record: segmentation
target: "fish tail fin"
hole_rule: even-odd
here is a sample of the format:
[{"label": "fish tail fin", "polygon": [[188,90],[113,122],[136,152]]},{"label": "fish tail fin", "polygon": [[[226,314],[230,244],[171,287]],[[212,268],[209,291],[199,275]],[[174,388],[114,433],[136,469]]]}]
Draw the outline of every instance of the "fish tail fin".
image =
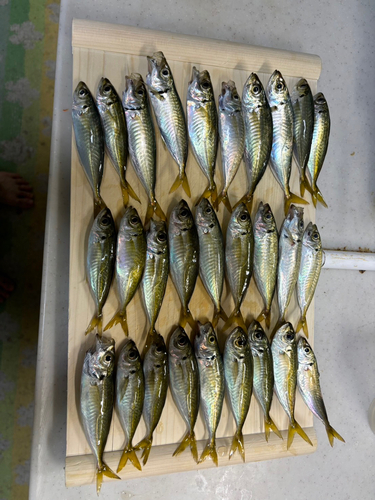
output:
[{"label": "fish tail fin", "polygon": [[186,194],[189,198],[191,197],[191,193],[190,188],[187,177],[185,172],[184,170],[183,174],[179,173],[176,178],[176,179],[172,185],[171,189],[170,189],[169,193],[172,193],[177,190],[180,185],[181,185],[184,190]]},{"label": "fish tail fin", "polygon": [[182,328],[186,327],[187,322],[194,331],[196,328],[196,323],[189,309],[190,308],[182,308],[181,311],[179,323]]},{"label": "fish tail fin", "polygon": [[326,425],[326,430],[327,434],[331,447],[333,447],[334,442],[334,438],[336,438],[341,441],[345,443],[345,441],[339,433],[329,424]]},{"label": "fish tail fin", "polygon": [[140,203],[142,203],[141,202],[139,198],[129,183],[125,180],[124,180],[121,185],[122,194],[123,202],[124,206],[126,207],[129,202],[129,196]]},{"label": "fish tail fin", "polygon": [[208,186],[205,190],[201,196],[198,200],[196,204],[196,206],[199,205],[199,204],[203,197],[208,199],[211,198],[211,201],[214,206],[217,198],[217,190],[216,185],[214,182],[213,184]]},{"label": "fish tail fin", "polygon": [[106,331],[113,327],[117,324],[120,323],[126,337],[127,335],[128,337],[128,326],[127,319],[126,310],[124,311],[117,311],[115,314],[106,326],[105,325],[104,331]]},{"label": "fish tail fin", "polygon": [[242,314],[240,308],[235,308],[235,309],[231,314],[225,323],[222,331],[226,331],[228,329],[235,323],[239,326],[246,332],[247,330]]},{"label": "fish tail fin", "polygon": [[185,435],[183,439],[176,449],[173,454],[173,456],[176,456],[180,454],[189,446],[194,460],[197,464],[198,462],[198,454],[195,435],[194,431],[192,430],[193,431],[188,431]]},{"label": "fish tail fin", "polygon": [[145,222],[145,226],[146,226],[152,217],[154,213],[161,219],[165,221],[167,220],[165,215],[159,204],[155,198],[152,202],[149,202],[146,213]]},{"label": "fish tail fin", "polygon": [[268,442],[271,430],[281,439],[283,439],[282,435],[270,416],[268,414],[268,417],[265,416],[264,418],[265,432],[265,437],[267,442]]},{"label": "fish tail fin", "polygon": [[238,451],[242,458],[243,462],[245,462],[245,450],[244,446],[243,435],[241,430],[237,430],[233,438],[231,448],[229,454],[229,459],[231,459],[235,452],[238,450]]},{"label": "fish tail fin", "polygon": [[134,467],[141,471],[142,469],[134,448],[131,446],[124,449],[118,465],[117,472],[118,473],[124,468],[128,460],[132,463]]},{"label": "fish tail fin", "polygon": [[148,437],[146,437],[137,444],[134,448],[134,450],[143,450],[142,453],[141,457],[143,460],[143,465],[145,466],[148,460],[150,453],[152,445],[153,438],[152,435]]},{"label": "fish tail fin", "polygon": [[264,319],[267,329],[269,329],[271,321],[271,309],[267,310],[268,309],[264,309],[260,314],[257,319],[258,322],[262,322]]},{"label": "fish tail fin", "polygon": [[325,208],[328,208],[328,206],[323,197],[322,194],[317,185],[316,185],[312,195],[312,198],[315,208],[318,200]]},{"label": "fish tail fin", "polygon": [[240,204],[244,202],[249,212],[250,213],[251,213],[253,201],[253,193],[247,193],[236,203],[235,208]]},{"label": "fish tail fin", "polygon": [[94,199],[94,219],[100,212],[100,211],[107,207],[106,203],[104,201],[100,195]]},{"label": "fish tail fin", "polygon": [[120,477],[111,470],[108,465],[103,462],[102,463],[101,467],[98,467],[96,473],[96,481],[97,495],[99,495],[101,487],[103,480],[103,476],[104,476],[115,479],[120,479]]},{"label": "fish tail fin", "polygon": [[305,191],[305,190],[309,192],[312,196],[313,192],[313,191],[308,180],[306,176],[301,176],[300,179],[300,191],[301,197],[304,197]]},{"label": "fish tail fin", "polygon": [[217,325],[220,318],[226,323],[228,320],[228,318],[226,314],[220,305],[217,309],[216,305],[214,309],[214,314],[212,322],[212,326],[215,328]]},{"label": "fish tail fin", "polygon": [[231,214],[232,212],[232,207],[229,200],[228,195],[228,194],[226,191],[222,190],[222,191],[216,199],[215,204],[215,208],[217,212],[219,209],[220,203],[223,203],[224,205]]},{"label": "fish tail fin", "polygon": [[216,443],[215,436],[213,436],[207,443],[202,453],[198,463],[202,463],[208,457],[210,457],[216,466],[218,466],[218,458],[216,448]]},{"label": "fish tail fin", "polygon": [[301,316],[296,328],[296,332],[298,332],[302,329],[307,339],[309,337],[308,332],[308,328],[306,318],[305,316]]},{"label": "fish tail fin", "polygon": [[97,331],[100,336],[102,335],[102,327],[103,317],[101,312],[100,314],[96,312],[92,318],[85,332],[85,335],[89,334],[92,331],[97,327]]},{"label": "fish tail fin", "polygon": [[285,323],[285,319],[282,317],[280,317],[276,323],[272,331],[270,338],[270,342],[271,342],[276,333],[281,326]]},{"label": "fish tail fin", "polygon": [[153,328],[151,328],[148,332],[146,339],[146,343],[145,344],[143,353],[145,354],[155,338],[158,335],[155,329]]},{"label": "fish tail fin", "polygon": [[284,205],[285,217],[288,213],[288,211],[291,204],[298,204],[307,205],[310,203],[309,202],[291,192],[290,193],[288,197],[285,197],[285,203]]},{"label": "fish tail fin", "polygon": [[287,449],[289,449],[294,439],[294,435],[297,433],[309,444],[313,447],[313,444],[305,432],[301,427],[295,419],[293,422],[290,422],[288,430]]}]

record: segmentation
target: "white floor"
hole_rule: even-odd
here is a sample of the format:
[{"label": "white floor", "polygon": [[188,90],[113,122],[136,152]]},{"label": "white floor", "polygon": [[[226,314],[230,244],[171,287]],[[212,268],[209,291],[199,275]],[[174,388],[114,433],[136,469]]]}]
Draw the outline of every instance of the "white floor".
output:
[{"label": "white floor", "polygon": [[[50,180],[39,351],[30,498],[34,500],[73,500],[95,498],[94,485],[66,490],[64,483],[66,388],[66,361],[68,296],[69,192],[71,126],[70,114],[61,111],[71,106],[71,22],[73,17],[120,23],[318,54],[322,57],[323,69],[319,84],[329,103],[332,123],[330,145],[320,182],[329,210],[319,208],[317,217],[325,248],[369,249],[375,252],[375,185],[374,91],[375,71],[374,56],[375,42],[374,33],[375,3],[363,1],[320,2],[281,0],[227,2],[223,0],[210,1],[86,0],[62,0],[53,133],[53,144]],[[331,450],[322,424],[316,422],[319,446],[316,453],[309,456],[137,480],[104,484],[100,497],[104,500],[136,498],[157,500],[182,499],[304,499],[374,499],[375,436],[368,425],[367,410],[375,394],[375,273],[367,272],[323,270],[316,296],[316,349],[327,408],[332,424],[346,438],[346,444],[338,443]]]}]

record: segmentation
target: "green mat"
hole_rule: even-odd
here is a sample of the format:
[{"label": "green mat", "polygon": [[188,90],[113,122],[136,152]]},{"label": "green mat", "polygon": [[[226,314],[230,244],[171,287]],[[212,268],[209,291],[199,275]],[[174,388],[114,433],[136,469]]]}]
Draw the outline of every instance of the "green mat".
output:
[{"label": "green mat", "polygon": [[36,362],[45,217],[53,104],[54,78],[58,29],[59,1],[33,0],[0,0],[0,135],[0,171],[18,172],[34,187],[35,207],[27,212],[0,206],[1,245],[0,250],[0,273],[5,273],[15,281],[16,289],[6,302],[0,306],[0,500],[22,500],[28,498],[28,492]]}]

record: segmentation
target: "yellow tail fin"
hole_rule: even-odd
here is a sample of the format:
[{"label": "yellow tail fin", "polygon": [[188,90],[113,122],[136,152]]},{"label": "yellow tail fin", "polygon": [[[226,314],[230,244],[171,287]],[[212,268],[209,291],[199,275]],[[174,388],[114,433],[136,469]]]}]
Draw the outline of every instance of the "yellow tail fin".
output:
[{"label": "yellow tail fin", "polygon": [[153,202],[149,202],[146,213],[145,222],[145,226],[146,226],[154,214],[154,213],[161,219],[165,221],[167,220],[165,215],[156,199],[155,198]]},{"label": "yellow tail fin", "polygon": [[333,447],[334,442],[334,438],[336,438],[341,441],[345,443],[345,441],[342,437],[342,436],[337,433],[337,432],[333,427],[328,424],[326,427],[326,430],[327,434],[331,447]]},{"label": "yellow tail fin", "polygon": [[238,308],[233,311],[225,323],[223,328],[222,331],[225,331],[231,327],[234,323],[241,327],[246,333],[247,329],[242,315],[240,308]]},{"label": "yellow tail fin", "polygon": [[326,208],[328,208],[328,206],[323,197],[317,185],[316,185],[314,190],[312,194],[312,200],[315,207],[317,206],[317,201],[318,201]]},{"label": "yellow tail fin", "polygon": [[313,444],[305,432],[301,427],[295,419],[294,421],[289,424],[288,433],[287,445],[287,449],[289,449],[294,439],[294,435],[297,433],[309,444],[313,447]]},{"label": "yellow tail fin", "polygon": [[246,206],[250,214],[251,214],[253,201],[253,193],[247,193],[236,203],[235,208],[240,204],[244,202]]},{"label": "yellow tail fin", "polygon": [[268,310],[264,309],[260,314],[257,319],[258,322],[262,322],[264,319],[267,329],[271,328],[270,327],[271,319],[271,310]]},{"label": "yellow tail fin", "polygon": [[273,330],[270,336],[270,342],[271,342],[276,333],[281,326],[285,323],[285,319],[283,318],[279,318],[273,329]]},{"label": "yellow tail fin", "polygon": [[229,212],[230,213],[232,213],[232,208],[228,197],[228,193],[223,190],[217,198],[215,204],[215,208],[218,212],[220,203],[223,203]]},{"label": "yellow tail fin", "polygon": [[290,205],[293,204],[300,204],[307,205],[310,203],[309,202],[298,196],[293,193],[290,192],[290,193],[289,197],[285,197],[285,201],[284,206],[285,216],[287,216],[289,209]]},{"label": "yellow tail fin", "polygon": [[198,463],[198,454],[195,436],[194,431],[188,431],[179,445],[173,454],[173,456],[176,456],[183,452],[189,445],[193,458],[196,463]]},{"label": "yellow tail fin", "polygon": [[96,328],[97,328],[97,332],[101,337],[102,333],[102,324],[103,318],[102,313],[99,314],[96,312],[90,322],[85,332],[85,335],[89,334],[92,331]]},{"label": "yellow tail fin", "polygon": [[214,314],[212,322],[212,326],[215,328],[217,325],[220,318],[226,323],[228,320],[228,318],[226,314],[221,307],[220,305],[218,309],[215,306],[214,310]]},{"label": "yellow tail fin", "polygon": [[217,188],[215,183],[213,183],[212,187],[208,186],[196,203],[196,206],[199,205],[199,204],[203,197],[204,198],[211,198],[211,202],[214,207],[217,197]]},{"label": "yellow tail fin", "polygon": [[132,187],[130,185],[125,179],[121,184],[121,189],[122,193],[123,203],[125,207],[128,205],[129,201],[129,195],[135,200],[141,203],[140,199],[139,198],[136,194]]},{"label": "yellow tail fin", "polygon": [[301,316],[296,328],[296,332],[299,332],[302,328],[304,333],[307,339],[309,337],[308,332],[308,328],[306,318],[305,316]]},{"label": "yellow tail fin", "polygon": [[128,337],[128,326],[127,321],[126,310],[124,311],[117,311],[115,314],[106,326],[105,325],[104,331],[106,331],[113,327],[117,324],[120,323],[126,337],[127,335]]},{"label": "yellow tail fin", "polygon": [[170,189],[169,193],[172,193],[177,190],[180,185],[182,186],[186,194],[189,198],[191,197],[191,193],[187,177],[185,172],[184,171],[182,178],[180,174],[180,172],[177,176],[176,179],[172,185],[171,189]]},{"label": "yellow tail fin", "polygon": [[98,198],[94,198],[94,218],[99,214],[102,209],[107,208],[106,204],[99,194]]},{"label": "yellow tail fin", "polygon": [[143,460],[143,465],[145,466],[148,460],[150,453],[152,445],[153,438],[152,435],[150,437],[146,437],[137,444],[134,448],[134,450],[138,450],[143,449],[141,457]]},{"label": "yellow tail fin", "polygon": [[304,197],[305,191],[306,190],[311,194],[313,194],[313,191],[307,178],[305,177],[300,177],[300,191],[301,197]]},{"label": "yellow tail fin", "polygon": [[142,469],[140,463],[133,447],[131,446],[124,449],[117,469],[117,473],[121,471],[125,466],[128,460],[132,463],[134,467],[141,471]]},{"label": "yellow tail fin", "polygon": [[207,443],[203,451],[198,463],[202,463],[208,457],[210,457],[216,466],[218,466],[218,458],[216,449],[216,445],[215,436],[213,436]]},{"label": "yellow tail fin", "polygon": [[179,323],[182,328],[185,328],[186,324],[188,323],[192,329],[193,330],[195,331],[197,326],[196,322],[193,317],[189,309],[189,308],[184,309],[182,306],[181,311]]},{"label": "yellow tail fin", "polygon": [[97,495],[99,496],[100,491],[103,480],[103,476],[107,476],[107,477],[116,479],[120,479],[120,477],[115,474],[109,467],[108,465],[103,462],[102,461],[102,466],[97,468],[96,477],[96,483]]},{"label": "yellow tail fin", "polygon": [[268,414],[268,417],[265,416],[264,418],[265,432],[265,437],[267,442],[268,442],[271,429],[279,438],[283,439],[283,438],[280,432],[274,423],[271,417]]},{"label": "yellow tail fin", "polygon": [[235,452],[238,450],[238,451],[242,458],[243,462],[245,462],[245,452],[243,439],[243,435],[241,430],[237,430],[236,433],[233,438],[231,448],[229,454],[229,459],[231,459]]}]

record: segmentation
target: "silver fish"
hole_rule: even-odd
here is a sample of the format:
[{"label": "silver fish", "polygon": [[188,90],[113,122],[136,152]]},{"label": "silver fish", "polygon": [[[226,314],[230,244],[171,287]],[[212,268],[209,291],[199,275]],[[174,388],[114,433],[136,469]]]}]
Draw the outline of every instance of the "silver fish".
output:
[{"label": "silver fish", "polygon": [[293,149],[293,110],[289,93],[286,83],[280,72],[275,70],[269,80],[267,88],[267,95],[272,114],[273,130],[273,139],[270,160],[271,169],[277,181],[283,190],[285,198],[285,216],[287,213],[291,203],[304,204],[308,204],[308,202],[294,194],[290,192],[289,182],[291,173]]},{"label": "silver fish", "polygon": [[219,98],[219,115],[218,126],[221,149],[222,166],[224,181],[224,185],[221,192],[216,201],[216,207],[217,211],[221,202],[223,202],[227,209],[232,213],[232,208],[228,198],[228,189],[232,182],[237,172],[243,157],[245,141],[245,134],[244,121],[242,116],[241,101],[234,82],[230,80],[222,83],[222,92]]},{"label": "silver fish", "polygon": [[80,404],[80,411],[81,419],[87,440],[91,448],[95,458],[96,464],[96,484],[97,494],[99,495],[103,478],[103,475],[112,478],[120,479],[108,466],[103,459],[103,454],[110,429],[114,399],[114,375],[115,353],[115,343],[113,339],[107,339],[96,335],[95,341],[91,348],[86,352],[81,377]]},{"label": "silver fish", "polygon": [[310,222],[307,227],[303,235],[301,261],[297,282],[297,297],[301,313],[301,317],[296,330],[298,332],[302,328],[306,337],[308,337],[308,329],[306,319],[306,314],[314,295],[319,278],[323,262],[324,253],[319,232],[316,225]]},{"label": "silver fish", "polygon": [[213,204],[217,196],[217,188],[214,180],[217,150],[218,136],[218,121],[213,89],[210,76],[207,70],[201,72],[194,66],[192,70],[192,78],[188,85],[187,98],[187,122],[189,138],[195,158],[202,171],[208,180],[209,184],[202,196],[206,198],[210,197]]},{"label": "silver fish", "polygon": [[198,455],[195,437],[194,429],[197,418],[199,405],[199,377],[197,361],[194,352],[193,348],[188,337],[182,327],[178,326],[172,334],[169,344],[169,369],[170,387],[172,395],[177,407],[187,426],[187,431],[182,441],[173,454],[174,457],[182,453],[189,445],[194,460],[198,464]]},{"label": "silver fish", "polygon": [[108,208],[104,208],[96,217],[91,228],[88,241],[86,263],[86,276],[89,284],[90,290],[95,302],[96,309],[93,317],[85,332],[87,334],[96,328],[101,336],[102,330],[102,310],[108,296],[112,280],[115,257],[116,234],[114,221],[111,212]]},{"label": "silver fish", "polygon": [[73,95],[72,114],[74,134],[79,158],[91,187],[94,197],[94,218],[106,206],[100,194],[100,189],[104,167],[104,137],[99,114],[94,100],[86,84],[82,81],[78,83]]},{"label": "silver fish", "polygon": [[237,449],[245,463],[245,451],[242,430],[244,424],[249,410],[253,386],[253,372],[252,357],[250,348],[248,338],[242,328],[236,327],[231,333],[226,340],[223,358],[225,375],[225,383],[232,410],[236,423],[236,431],[232,441],[231,449],[229,455],[230,459]]},{"label": "silver fish", "polygon": [[297,350],[298,352],[298,364],[297,379],[298,387],[304,401],[312,413],[324,423],[328,438],[332,448],[334,443],[334,438],[336,438],[345,443],[345,441],[330,424],[323,399],[320,386],[320,376],[317,361],[313,351],[307,340],[305,338],[301,337],[298,342]]},{"label": "silver fish", "polygon": [[195,338],[194,343],[195,352],[198,364],[200,385],[200,403],[203,410],[204,418],[209,435],[209,438],[200,458],[199,463],[203,462],[209,455],[217,467],[218,465],[218,458],[216,448],[216,431],[220,420],[224,397],[224,367],[215,332],[210,322],[203,325],[198,322],[199,327],[199,331]]},{"label": "silver fish", "polygon": [[180,99],[175,86],[173,76],[170,68],[163,53],[159,51],[154,53],[152,57],[148,56],[148,73],[146,79],[149,93],[154,112],[162,138],[166,146],[179,168],[179,173],[169,192],[174,192],[181,184],[189,199],[191,195],[188,181],[185,170],[187,161],[188,151],[188,144],[187,131],[184,113]]},{"label": "silver fish", "polygon": [[296,432],[308,443],[312,446],[314,446],[307,435],[295,419],[294,415],[296,386],[297,382],[297,347],[295,335],[292,325],[290,323],[286,323],[279,328],[274,337],[271,345],[275,383],[275,390],[280,403],[287,414],[290,422],[288,431],[287,450],[292,444]]},{"label": "silver fish", "polygon": [[128,135],[129,153],[134,169],[146,192],[149,201],[146,215],[145,226],[154,213],[163,220],[167,219],[155,197],[156,169],[156,144],[154,128],[149,107],[146,89],[141,75],[132,72],[131,76],[125,76],[125,90],[123,93],[123,106],[126,120]]},{"label": "silver fish", "polygon": [[117,472],[121,471],[129,460],[138,470],[142,470],[139,461],[134,449],[132,441],[142,415],[145,389],[144,388],[144,378],[141,359],[137,348],[133,340],[127,338],[121,350],[117,364],[116,383],[116,404],[120,421],[125,434],[125,443],[123,452],[118,465]]}]

